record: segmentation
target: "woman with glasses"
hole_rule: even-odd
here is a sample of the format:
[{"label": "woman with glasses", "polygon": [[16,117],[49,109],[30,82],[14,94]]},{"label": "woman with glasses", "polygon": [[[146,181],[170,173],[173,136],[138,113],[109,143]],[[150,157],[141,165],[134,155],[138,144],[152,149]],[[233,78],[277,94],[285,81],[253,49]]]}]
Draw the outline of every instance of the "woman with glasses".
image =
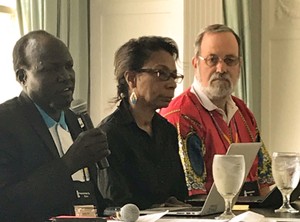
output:
[{"label": "woman with glasses", "polygon": [[[179,131],[182,156],[186,177],[187,184],[190,196],[206,194],[208,193],[213,183],[212,168],[212,162],[215,154],[225,154],[231,143],[254,142],[261,142],[260,134],[258,128],[255,118],[244,102],[240,99],[232,95],[240,77],[241,59],[241,46],[240,39],[232,29],[222,24],[214,24],[205,28],[203,32],[198,35],[195,44],[195,54],[192,60],[192,64],[194,69],[194,80],[192,85],[184,92],[172,101],[167,108],[161,110],[161,114],[177,127]],[[269,190],[269,185],[274,183],[271,171],[271,159],[264,145],[259,151],[244,185],[243,195],[265,195]]]},{"label": "woman with glasses", "polygon": [[183,76],[177,73],[176,64],[178,57],[178,49],[176,43],[170,38],[155,36],[145,36],[137,39],[131,39],[123,45],[116,51],[114,60],[115,74],[117,82],[117,95],[114,102],[120,102],[117,109],[100,123],[99,127],[106,133],[111,154],[108,159],[110,167],[101,171],[100,188],[104,198],[111,200],[113,206],[122,206],[128,203],[136,204],[141,209],[158,206],[186,205],[182,202],[187,195],[187,190],[182,166],[179,153],[177,134],[175,127],[155,111],[168,105],[173,98],[176,85],[182,81]]}]

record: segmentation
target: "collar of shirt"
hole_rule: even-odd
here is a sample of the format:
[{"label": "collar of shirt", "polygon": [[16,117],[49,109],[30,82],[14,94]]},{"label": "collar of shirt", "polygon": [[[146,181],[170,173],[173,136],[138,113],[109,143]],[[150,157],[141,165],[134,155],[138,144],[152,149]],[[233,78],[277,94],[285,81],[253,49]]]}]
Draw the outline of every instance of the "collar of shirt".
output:
[{"label": "collar of shirt", "polygon": [[118,107],[119,110],[121,110],[120,114],[122,115],[122,119],[121,117],[120,119],[123,124],[129,124],[134,122],[135,124],[135,121],[132,115],[129,107],[130,107],[129,103],[124,99],[122,99],[119,104]]},{"label": "collar of shirt", "polygon": [[211,102],[211,101],[203,91],[203,87],[202,86],[196,78],[194,76],[194,80],[191,88],[191,92],[196,95],[203,107],[210,112],[215,110],[221,114],[224,120],[228,125],[238,108],[230,95],[226,103],[227,115],[226,114],[223,110],[219,108]]},{"label": "collar of shirt", "polygon": [[[123,99],[118,106],[118,108],[121,112],[120,113],[122,117],[119,119],[121,120],[120,123],[125,124],[132,124],[132,123],[136,124],[136,122],[130,110],[130,106],[129,102],[124,99]],[[152,122],[154,121],[156,122],[160,115],[156,112],[155,111],[153,118],[152,117]]]},{"label": "collar of shirt", "polygon": [[65,120],[65,114],[62,110],[61,113],[61,115],[59,121],[57,122],[50,117],[43,109],[36,104],[35,105],[39,111],[43,118],[48,128],[50,128],[54,126],[55,124],[59,124],[61,127],[67,131],[68,131],[68,127]]}]

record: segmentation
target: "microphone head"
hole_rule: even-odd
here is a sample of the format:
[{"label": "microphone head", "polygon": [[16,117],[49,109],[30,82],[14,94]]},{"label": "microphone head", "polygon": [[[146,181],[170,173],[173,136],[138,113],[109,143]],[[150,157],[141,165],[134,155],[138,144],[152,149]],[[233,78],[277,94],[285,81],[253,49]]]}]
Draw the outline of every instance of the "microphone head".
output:
[{"label": "microphone head", "polygon": [[120,211],[120,219],[126,222],[135,222],[139,218],[140,212],[138,207],[134,204],[127,204],[123,206]]},{"label": "microphone head", "polygon": [[87,103],[84,101],[80,99],[76,99],[78,100],[74,100],[72,101],[70,109],[77,115],[81,115],[79,114],[83,113],[87,111]]}]

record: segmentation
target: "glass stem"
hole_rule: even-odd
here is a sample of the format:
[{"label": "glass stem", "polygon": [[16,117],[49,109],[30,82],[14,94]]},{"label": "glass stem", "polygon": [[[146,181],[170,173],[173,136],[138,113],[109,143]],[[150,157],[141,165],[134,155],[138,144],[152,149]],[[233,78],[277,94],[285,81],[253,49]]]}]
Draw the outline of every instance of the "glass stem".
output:
[{"label": "glass stem", "polygon": [[285,194],[281,195],[283,196],[283,207],[286,208],[290,208],[290,194]]},{"label": "glass stem", "polygon": [[227,215],[233,214],[232,213],[232,198],[225,198],[225,212],[223,212]]}]

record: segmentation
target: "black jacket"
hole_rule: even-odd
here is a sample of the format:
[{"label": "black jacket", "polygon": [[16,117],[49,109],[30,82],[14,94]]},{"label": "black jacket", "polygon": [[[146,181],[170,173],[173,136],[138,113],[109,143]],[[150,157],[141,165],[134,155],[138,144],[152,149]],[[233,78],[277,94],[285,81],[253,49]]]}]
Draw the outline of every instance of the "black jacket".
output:
[{"label": "black jacket", "polygon": [[[22,92],[19,97],[16,97],[0,105],[0,221],[44,221],[53,216],[72,213],[73,209],[72,203],[76,198],[74,186],[72,179],[69,175],[66,167],[61,160],[54,142],[50,133],[42,117],[34,104],[26,94]],[[70,130],[73,140],[77,137],[81,130],[75,114],[69,110],[65,111],[67,125]],[[97,177],[96,167],[91,166],[90,171],[92,179],[95,182]],[[104,204],[101,196],[95,184],[96,192],[100,202]]]}]

